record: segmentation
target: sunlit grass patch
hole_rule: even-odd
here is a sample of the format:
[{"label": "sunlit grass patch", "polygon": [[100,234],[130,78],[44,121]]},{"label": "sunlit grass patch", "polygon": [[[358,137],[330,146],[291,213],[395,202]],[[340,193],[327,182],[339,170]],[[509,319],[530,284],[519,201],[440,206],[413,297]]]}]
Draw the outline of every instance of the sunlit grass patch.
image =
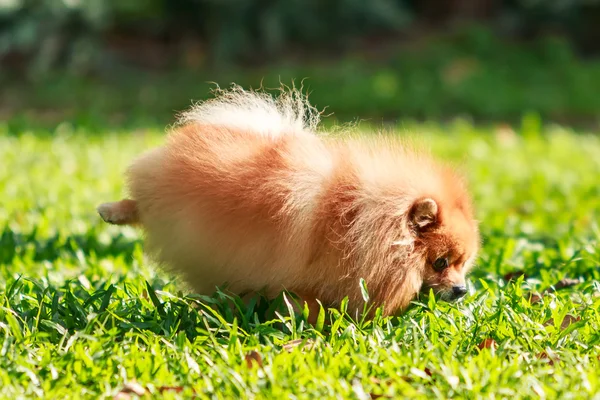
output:
[{"label": "sunlit grass patch", "polygon": [[599,396],[600,314],[600,137],[527,122],[518,131],[478,129],[463,120],[449,125],[423,124],[398,126],[398,134],[414,136],[442,158],[458,162],[469,177],[484,240],[483,251],[471,279],[470,295],[458,304],[447,304],[422,296],[406,313],[397,317],[356,321],[342,310],[324,310],[323,320],[312,327],[302,313],[293,314],[284,297],[270,303],[259,297],[247,304],[224,294],[204,298],[187,292],[174,277],[152,268],[142,255],[143,239],[135,230],[104,225],[94,212],[97,204],[123,195],[122,173],[132,158],[163,139],[160,129],[134,133],[118,132],[89,136],[84,128],[63,127],[55,133],[24,132],[16,137],[0,132],[0,341],[0,397],[91,398],[132,395],[174,397],[255,398],[593,398]]}]

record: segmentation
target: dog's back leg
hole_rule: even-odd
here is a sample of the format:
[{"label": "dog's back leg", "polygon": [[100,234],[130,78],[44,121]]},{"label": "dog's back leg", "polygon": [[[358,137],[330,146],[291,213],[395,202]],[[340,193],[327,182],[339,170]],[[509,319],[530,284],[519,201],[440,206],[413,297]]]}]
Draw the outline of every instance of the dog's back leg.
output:
[{"label": "dog's back leg", "polygon": [[125,199],[117,202],[104,203],[97,207],[97,211],[103,220],[108,223],[118,225],[133,225],[139,223],[139,215],[136,200]]}]

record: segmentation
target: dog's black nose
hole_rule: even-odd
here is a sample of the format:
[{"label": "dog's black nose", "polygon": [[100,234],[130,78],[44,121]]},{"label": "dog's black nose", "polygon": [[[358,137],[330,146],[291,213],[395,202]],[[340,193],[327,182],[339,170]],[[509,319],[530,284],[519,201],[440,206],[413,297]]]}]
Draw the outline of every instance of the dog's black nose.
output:
[{"label": "dog's black nose", "polygon": [[462,285],[458,285],[460,286],[453,286],[452,289],[453,297],[456,299],[463,297],[467,292],[467,290],[466,286]]}]

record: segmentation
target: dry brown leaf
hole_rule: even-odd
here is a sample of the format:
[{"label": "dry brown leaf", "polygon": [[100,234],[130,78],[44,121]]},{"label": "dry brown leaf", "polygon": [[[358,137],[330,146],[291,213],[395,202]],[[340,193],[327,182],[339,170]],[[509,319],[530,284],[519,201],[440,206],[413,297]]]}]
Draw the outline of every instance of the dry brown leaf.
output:
[{"label": "dry brown leaf", "polygon": [[258,352],[254,351],[250,351],[250,352],[246,354],[245,359],[247,367],[250,369],[253,367],[253,361],[261,368],[263,367],[262,358]]},{"label": "dry brown leaf", "polygon": [[[566,315],[561,323],[561,327],[560,325],[561,330],[563,330],[570,326],[572,324],[581,320],[581,318],[580,317],[576,317],[569,314],[567,315]],[[544,323],[544,326],[550,326],[554,325],[554,321],[552,317],[551,319],[550,319]]]},{"label": "dry brown leaf", "polygon": [[557,290],[574,286],[581,283],[579,279],[564,278],[545,290],[541,294],[535,293],[530,294],[529,301],[532,305],[540,301],[547,294],[555,292]]},{"label": "dry brown leaf", "polygon": [[[558,282],[554,285],[553,286],[555,290],[559,290],[565,288],[574,286],[580,283],[581,283],[578,279],[566,278],[564,278]],[[551,288],[547,289],[551,291]]]},{"label": "dry brown leaf", "polygon": [[509,281],[515,280],[522,276],[524,276],[525,280],[527,277],[527,275],[523,272],[525,271],[513,271],[504,275],[503,278],[506,282],[511,282]]},{"label": "dry brown leaf", "polygon": [[120,391],[120,392],[115,395],[112,399],[119,400],[126,400],[131,398],[130,394],[134,394],[138,396],[142,396],[146,393],[146,389],[138,383],[134,381],[131,381],[126,383]]},{"label": "dry brown leaf", "polygon": [[580,283],[581,283],[578,279],[564,278],[545,290],[542,294],[542,296],[547,295],[545,294],[556,292],[554,291],[558,290],[574,286]]},{"label": "dry brown leaf", "polygon": [[[424,368],[422,372],[424,373],[419,372],[415,374],[423,379],[424,377],[425,376],[432,377],[433,375],[430,369],[428,368]],[[411,383],[409,382],[414,382],[415,380],[413,377],[409,376],[401,376],[400,378],[406,382]],[[416,373],[414,372],[419,371],[421,370],[416,370],[416,371],[412,370],[411,372]]]},{"label": "dry brown leaf", "polygon": [[496,349],[497,347],[497,343],[494,339],[490,338],[485,338],[478,346],[478,347],[480,350],[487,349]]},{"label": "dry brown leaf", "polygon": [[529,298],[529,302],[532,304],[533,304],[537,303],[541,301],[543,296],[537,293],[532,293]]},{"label": "dry brown leaf", "polygon": [[[381,385],[389,386],[392,382],[391,378],[383,381],[378,378],[374,377],[370,377],[370,381],[375,384],[378,385],[383,386]],[[370,393],[370,397],[373,399],[382,398],[391,398],[390,396]]]},{"label": "dry brown leaf", "polygon": [[[432,377],[432,373],[429,368],[426,368],[422,370],[415,368],[411,368],[411,374],[421,378]],[[411,377],[407,377],[408,381],[410,381],[414,379]]]},{"label": "dry brown leaf", "polygon": [[389,386],[392,382],[392,380],[390,379],[382,380],[376,377],[370,377],[370,381],[375,384],[378,385],[384,385]]},{"label": "dry brown leaf", "polygon": [[561,324],[561,329],[563,329],[563,330],[570,326],[572,324],[577,322],[581,320],[581,318],[579,317],[575,317],[571,315],[566,315]]},{"label": "dry brown leaf", "polygon": [[537,356],[539,359],[548,360],[548,364],[550,365],[554,365],[555,362],[559,361],[559,358],[554,354],[550,355],[545,351],[542,352],[537,355]]}]

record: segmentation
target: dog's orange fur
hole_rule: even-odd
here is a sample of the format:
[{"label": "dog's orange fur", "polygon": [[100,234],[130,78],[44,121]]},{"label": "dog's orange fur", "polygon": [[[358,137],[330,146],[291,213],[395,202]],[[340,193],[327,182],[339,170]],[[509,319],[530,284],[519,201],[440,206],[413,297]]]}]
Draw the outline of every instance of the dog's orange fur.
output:
[{"label": "dog's orange fur", "polygon": [[[149,152],[134,162],[128,172],[128,185],[132,200],[104,204],[98,210],[109,223],[140,223],[146,234],[146,248],[154,259],[182,274],[197,292],[210,293],[219,285],[228,284],[227,288],[236,293],[265,290],[273,296],[283,289],[299,294],[313,305],[316,298],[326,305],[336,305],[347,295],[351,309],[363,308],[359,279],[365,278],[373,304],[385,306],[385,313],[390,314],[405,308],[424,286],[444,294],[463,282],[478,250],[479,236],[465,185],[456,172],[405,146],[391,137],[329,138],[314,134],[314,111],[296,92],[284,93],[278,101],[237,88],[184,114],[183,123],[171,132],[165,145]],[[431,264],[441,256],[448,257],[450,266],[442,272],[435,272]],[[120,213],[130,209],[129,220]]]}]

